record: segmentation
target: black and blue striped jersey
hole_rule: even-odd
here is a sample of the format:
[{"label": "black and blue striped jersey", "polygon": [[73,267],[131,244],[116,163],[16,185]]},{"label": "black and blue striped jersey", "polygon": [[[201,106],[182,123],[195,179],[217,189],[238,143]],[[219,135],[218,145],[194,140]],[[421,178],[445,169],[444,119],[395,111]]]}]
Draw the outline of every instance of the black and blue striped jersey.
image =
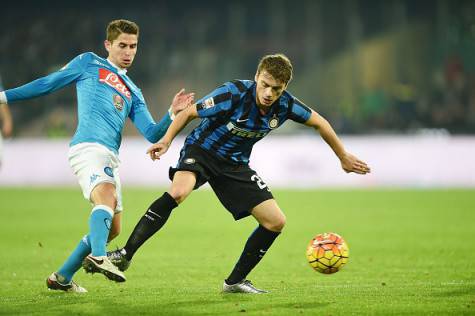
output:
[{"label": "black and blue striped jersey", "polygon": [[281,96],[271,107],[266,115],[261,114],[256,103],[256,82],[248,80],[234,80],[224,84],[197,102],[197,108],[198,114],[202,121],[188,136],[185,141],[185,146],[192,144],[197,145],[206,150],[234,163],[247,164],[254,144],[260,140],[273,130],[279,127],[288,119],[304,124],[311,117],[311,110],[296,98],[285,90]]}]

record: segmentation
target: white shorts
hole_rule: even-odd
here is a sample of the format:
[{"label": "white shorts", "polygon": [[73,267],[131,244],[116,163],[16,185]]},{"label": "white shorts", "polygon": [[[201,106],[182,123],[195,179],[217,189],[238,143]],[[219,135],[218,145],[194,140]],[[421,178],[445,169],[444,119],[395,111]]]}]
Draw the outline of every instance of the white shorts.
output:
[{"label": "white shorts", "polygon": [[68,158],[70,166],[77,177],[84,196],[87,200],[91,201],[91,193],[98,184],[106,182],[114,184],[116,189],[117,201],[117,206],[114,213],[122,212],[122,201],[121,186],[118,169],[120,161],[116,154],[101,144],[95,143],[81,143],[70,147]]}]

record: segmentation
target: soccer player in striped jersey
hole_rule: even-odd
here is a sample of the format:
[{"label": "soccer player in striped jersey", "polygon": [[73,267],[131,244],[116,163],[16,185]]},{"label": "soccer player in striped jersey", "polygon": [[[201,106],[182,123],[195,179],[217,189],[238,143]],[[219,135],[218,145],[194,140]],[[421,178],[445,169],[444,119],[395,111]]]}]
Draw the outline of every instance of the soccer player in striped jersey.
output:
[{"label": "soccer player in striped jersey", "polygon": [[141,91],[126,74],[127,70],[133,63],[137,50],[139,27],[133,22],[126,20],[114,20],[107,25],[107,38],[104,43],[108,54],[108,58],[102,58],[91,52],[80,54],[60,70],[20,87],[0,92],[0,104],[31,98],[51,93],[72,83],[76,84],[78,108],[78,124],[76,132],[70,144],[69,163],[78,179],[84,195],[93,205],[89,220],[89,233],[81,239],[78,245],[61,267],[47,278],[47,288],[54,290],[61,290],[71,292],[87,292],[84,288],[73,282],[72,278],[83,262],[86,272],[98,272],[117,282],[122,282],[127,279],[106,257],[106,243],[118,235],[120,231],[122,206],[121,187],[118,171],[119,163],[118,153],[122,136],[122,132],[126,119],[130,118],[142,135],[153,143],[158,141],[164,134],[171,123],[174,114],[193,103],[193,94],[185,94],[183,89],[175,96],[169,111],[158,124],[154,121],[148,109]]},{"label": "soccer player in striped jersey", "polygon": [[251,215],[256,219],[259,225],[251,234],[239,259],[223,285],[223,292],[263,293],[267,291],[256,288],[246,277],[266,253],[285,225],[286,217],[274,199],[267,185],[248,164],[253,145],[289,119],[315,129],[328,144],[340,160],[343,171],[365,174],[370,172],[369,165],[347,152],[331,126],[323,117],[290,94],[286,89],[292,77],[292,66],[290,60],[282,54],[264,56],[259,63],[254,80],[237,80],[226,83],[178,115],[161,141],[151,147],[148,152],[153,160],[158,159],[164,154],[177,134],[192,120],[198,118],[202,119],[201,124],[192,131],[186,139],[177,166],[170,169],[171,188],[155,201],[154,201],[135,227],[124,248],[108,253],[112,262],[122,270],[126,269],[138,248],[165,224],[173,209],[179,205],[195,189],[208,182],[223,205],[233,216],[236,220]]}]

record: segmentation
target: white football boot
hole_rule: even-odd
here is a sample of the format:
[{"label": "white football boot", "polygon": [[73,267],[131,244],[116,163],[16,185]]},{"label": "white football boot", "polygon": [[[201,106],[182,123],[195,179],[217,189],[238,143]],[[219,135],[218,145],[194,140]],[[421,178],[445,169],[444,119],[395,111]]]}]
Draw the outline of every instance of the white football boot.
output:
[{"label": "white football boot", "polygon": [[80,293],[84,293],[88,292],[86,289],[80,286],[73,281],[70,282],[66,284],[59,283],[57,275],[54,271],[47,279],[46,282],[48,289],[53,290],[59,290],[67,292]]},{"label": "white football boot", "polygon": [[83,261],[82,265],[86,273],[100,273],[106,276],[107,278],[116,282],[125,282],[126,278],[124,274],[113,264],[110,261],[106,256],[101,256],[95,257],[90,254]]}]

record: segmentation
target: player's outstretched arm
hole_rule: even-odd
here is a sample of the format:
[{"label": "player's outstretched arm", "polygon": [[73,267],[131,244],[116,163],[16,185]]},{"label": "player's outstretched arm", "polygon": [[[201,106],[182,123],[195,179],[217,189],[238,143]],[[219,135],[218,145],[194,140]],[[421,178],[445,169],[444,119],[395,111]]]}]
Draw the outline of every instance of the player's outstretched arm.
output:
[{"label": "player's outstretched arm", "polygon": [[161,158],[159,157],[166,153],[171,143],[178,133],[190,122],[194,119],[198,117],[197,109],[196,104],[186,108],[177,115],[173,122],[168,129],[164,137],[157,143],[153,145],[147,150],[147,155],[148,153],[153,161]]},{"label": "player's outstretched arm", "polygon": [[91,53],[85,53],[78,56],[61,69],[46,76],[42,77],[16,88],[0,91],[0,103],[11,103],[19,100],[23,100],[41,96],[51,93],[60,89],[71,83],[80,79],[82,74],[85,72],[85,66],[91,58]]},{"label": "player's outstretched arm", "polygon": [[157,123],[154,121],[143,99],[137,98],[129,115],[129,117],[133,123],[145,138],[152,143],[158,142],[165,134],[172,122],[175,116],[175,114],[181,111],[187,107],[193,104],[194,98],[194,93],[185,93],[185,89],[181,89],[175,96],[167,115],[164,115],[161,120]]},{"label": "player's outstretched arm", "polygon": [[305,124],[318,130],[321,136],[325,141],[332,149],[340,160],[342,168],[346,173],[352,172],[360,174],[366,174],[370,172],[369,166],[364,162],[360,160],[356,157],[345,150],[343,144],[327,120],[313,110],[311,116]]}]

